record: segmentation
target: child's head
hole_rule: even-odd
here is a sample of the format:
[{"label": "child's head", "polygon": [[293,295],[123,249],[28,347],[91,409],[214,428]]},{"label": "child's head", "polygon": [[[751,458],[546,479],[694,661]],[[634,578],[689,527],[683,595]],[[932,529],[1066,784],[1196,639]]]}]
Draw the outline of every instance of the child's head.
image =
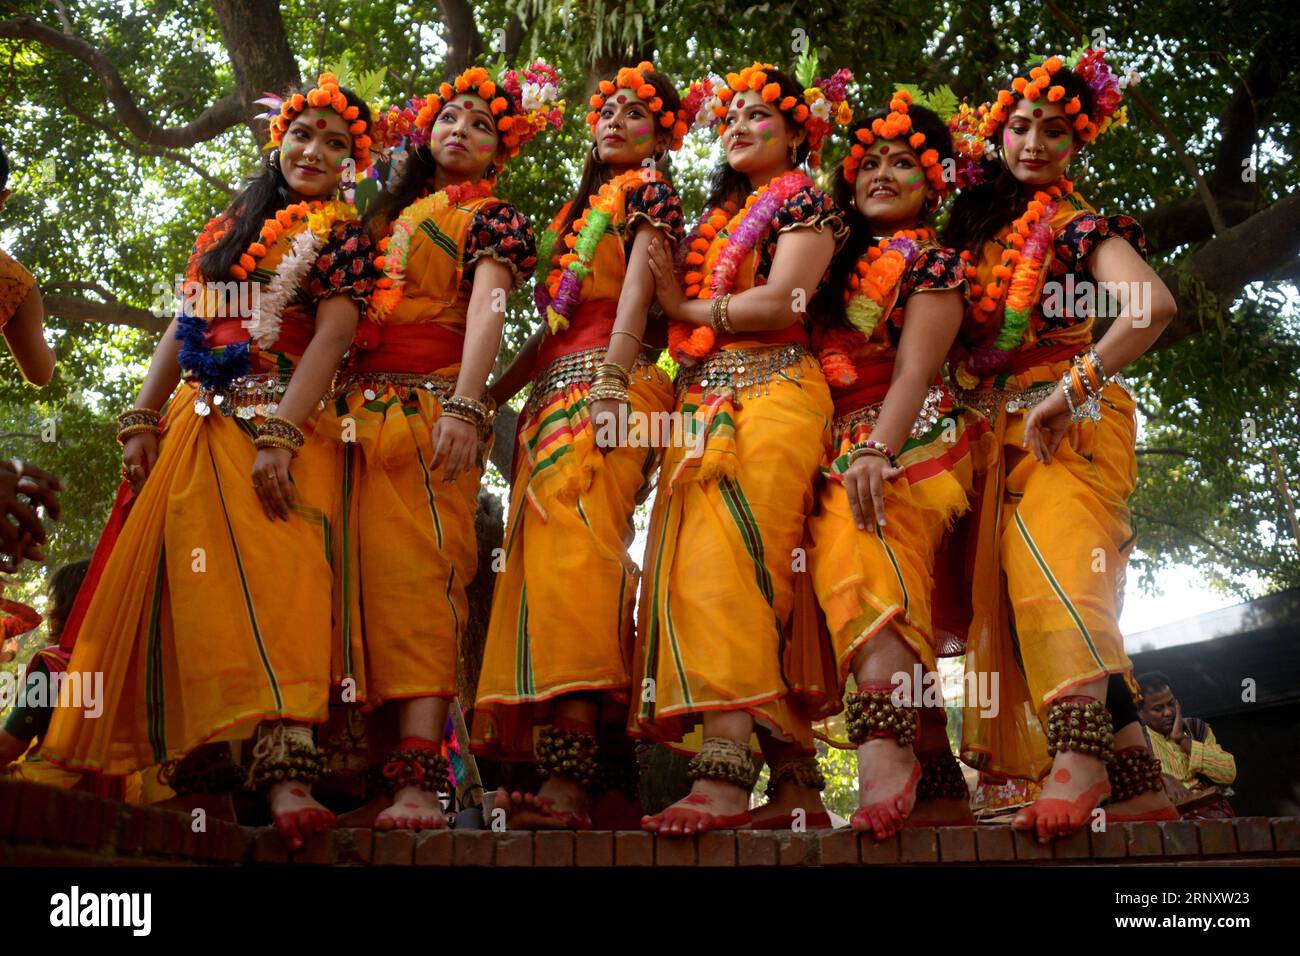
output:
[{"label": "child's head", "polygon": [[48,586],[48,595],[50,602],[46,615],[52,644],[58,641],[88,570],[90,563],[89,558],[61,566],[51,576]]}]

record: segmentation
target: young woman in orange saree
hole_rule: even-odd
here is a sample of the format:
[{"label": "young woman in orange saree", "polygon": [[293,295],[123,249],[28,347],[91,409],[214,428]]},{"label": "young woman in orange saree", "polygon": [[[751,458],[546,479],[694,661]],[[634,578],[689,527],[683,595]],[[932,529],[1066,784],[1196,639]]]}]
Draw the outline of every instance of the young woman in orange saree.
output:
[{"label": "young woman in orange saree", "polygon": [[[1126,560],[1134,539],[1127,503],[1136,481],[1134,400],[1117,373],[1150,348],[1174,314],[1174,298],[1145,261],[1141,229],[1130,216],[1098,216],[1064,177],[1072,158],[1100,132],[1123,120],[1120,82],[1099,51],[1087,50],[1073,66],[1054,56],[1014,80],[992,105],[958,116],[959,148],[980,154],[987,138],[1000,157],[984,164],[987,183],[964,192],[955,204],[946,240],[969,251],[974,268],[971,305],[954,354],[959,398],[986,414],[995,432],[999,458],[985,478],[975,527],[967,676],[997,674],[1001,691],[997,717],[984,720],[968,702],[963,729],[963,760],[990,773],[1045,781],[1040,797],[1013,821],[1045,842],[1088,824],[1097,805],[1108,797],[1107,820],[1177,818],[1161,786],[1159,765],[1146,747],[1130,693],[1131,671],[1118,623]],[[1119,294],[1118,316],[1094,345],[1092,321],[1113,290]]]},{"label": "young woman in orange saree", "polygon": [[[542,241],[542,258],[552,267],[535,295],[545,322],[491,391],[497,403],[506,401],[529,375],[533,386],[520,420],[503,568],[497,579],[474,717],[474,750],[481,755],[534,762],[546,779],[537,794],[505,793],[508,825],[513,828],[590,827],[596,792],[600,809],[619,816],[596,824],[635,825],[639,817],[638,772],[626,726],[638,567],[628,555],[634,510],[648,491],[659,461],[652,423],[673,408],[672,383],[643,342],[664,339],[662,323],[647,329],[654,288],[647,255],[656,235],[675,246],[684,228],[680,200],[657,167],[669,150],[679,147],[688,126],[678,93],[667,78],[645,61],[601,83],[587,118],[594,138],[576,195],[558,212]],[[577,766],[562,767],[561,752],[577,746]]]},{"label": "young woman in orange saree", "polygon": [[317,434],[318,407],[353,336],[359,314],[348,280],[353,271],[341,256],[326,255],[356,211],[333,197],[348,161],[363,169],[369,162],[370,109],[331,74],[322,74],[313,89],[286,97],[271,118],[271,144],[265,167],[228,209],[205,226],[189,264],[182,310],[160,342],[134,407],[119,417],[125,477],[136,497],[124,518],[115,512],[116,541],[102,541],[73,621],[75,644],[69,670],[109,674],[102,716],[59,707],[44,740],[43,758],[69,769],[119,775],[184,756],[207,742],[241,740],[258,731],[249,782],[268,791],[272,818],[292,849],[334,819],[309,793],[319,766],[311,728],[326,717],[330,685],[330,604],[329,517],[336,486],[333,446]]},{"label": "young woman in orange saree", "polygon": [[840,211],[798,168],[810,154],[815,158],[831,121],[847,122],[847,70],[804,89],[770,65],[756,63],[709,88],[726,158],[717,171],[706,214],[683,248],[685,290],[674,273],[668,248],[657,244],[650,257],[658,301],[670,319],[669,348],[681,364],[675,409],[682,421],[664,458],[648,540],[633,686],[642,689],[629,725],[635,735],[677,742],[702,722],[704,741],[691,763],[692,793],[642,824],[648,830],[674,836],[750,823],[748,803],[755,776],[750,740],[757,725],[764,746],[793,754],[813,753],[808,711],[829,701],[829,688],[792,686],[790,627],[800,545],[833,410],[825,381],[811,353],[805,317],[844,233]]},{"label": "young woman in orange saree", "polygon": [[857,688],[845,697],[849,737],[858,748],[860,805],[851,825],[881,841],[909,822],[973,822],[963,775],[948,743],[936,657],[956,650],[950,635],[932,621],[934,571],[947,529],[968,509],[973,479],[992,441],[986,422],[959,406],[938,375],[965,313],[966,285],[960,253],[940,246],[926,220],[938,210],[949,187],[943,169],[954,160],[951,138],[943,120],[899,90],[887,106],[853,127],[850,151],[836,180],[836,199],[845,211],[851,235],[834,269],[814,341],[834,402],[833,440],[822,470],[827,477],[809,522],[809,571],[830,631],[841,694],[851,673]]},{"label": "young woman in orange saree", "polygon": [[[346,365],[331,405],[333,427],[343,443],[336,623],[338,678],[356,680],[357,699],[368,712],[390,700],[397,703],[400,740],[381,768],[379,778],[392,803],[375,818],[376,829],[446,827],[439,794],[448,788],[448,759],[440,752],[449,703],[457,694],[458,641],[468,617],[467,586],[478,568],[474,515],[492,425],[484,386],[500,347],[508,292],[531,275],[537,258],[528,220],[492,191],[496,175],[538,130],[559,122],[560,103],[541,100],[523,108],[525,76],[507,72],[499,86],[483,67],[471,67],[419,101],[411,116],[411,152],[396,184],[367,209],[363,228],[380,250],[374,265],[382,272],[355,353]],[[538,63],[524,73],[550,68]]]}]

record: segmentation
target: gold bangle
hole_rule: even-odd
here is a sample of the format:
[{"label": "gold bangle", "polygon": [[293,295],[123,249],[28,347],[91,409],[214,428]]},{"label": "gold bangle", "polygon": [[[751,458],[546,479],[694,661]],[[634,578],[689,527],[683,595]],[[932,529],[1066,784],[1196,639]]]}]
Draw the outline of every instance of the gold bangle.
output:
[{"label": "gold bangle", "polygon": [[157,424],[161,418],[161,413],[156,410],[144,407],[136,407],[126,410],[117,416],[117,421],[120,426],[128,426],[142,423]]},{"label": "gold bangle", "polygon": [[299,447],[292,439],[276,434],[259,434],[255,439],[254,444],[259,449],[266,449],[273,448],[287,450],[291,452],[292,457],[297,457]]},{"label": "gold bangle", "polygon": [[305,435],[301,428],[294,423],[284,418],[272,415],[265,418],[259,428],[259,432],[265,431],[274,434],[280,434],[287,438],[296,442],[300,447],[305,441]]},{"label": "gold bangle", "polygon": [[116,434],[116,439],[119,444],[125,444],[126,441],[138,434],[148,433],[161,434],[161,429],[156,425],[151,424],[143,423],[132,424],[121,427]]},{"label": "gold bangle", "polygon": [[644,345],[642,337],[638,336],[629,330],[616,329],[611,332],[611,340],[614,335],[622,334],[633,338],[637,343],[638,349],[642,348]]}]

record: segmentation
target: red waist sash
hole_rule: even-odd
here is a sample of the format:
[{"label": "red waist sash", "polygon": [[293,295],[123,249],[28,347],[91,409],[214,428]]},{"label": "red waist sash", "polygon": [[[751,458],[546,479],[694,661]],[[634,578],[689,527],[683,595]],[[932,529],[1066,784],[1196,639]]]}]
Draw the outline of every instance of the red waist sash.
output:
[{"label": "red waist sash", "polygon": [[1057,345],[1018,350],[1014,353],[1008,366],[1004,369],[1004,373],[1019,373],[1031,368],[1068,360],[1085,351],[1088,345],[1077,343],[1066,343]]},{"label": "red waist sash", "polygon": [[[315,333],[314,318],[300,307],[289,307],[283,314],[278,337],[270,349],[279,352],[302,356]],[[249,331],[243,324],[246,320],[240,317],[217,319],[210,325],[206,333],[207,344],[213,348],[249,341]]]},{"label": "red waist sash", "polygon": [[445,326],[431,323],[380,326],[379,344],[373,349],[359,350],[346,369],[353,373],[432,373],[460,363],[464,347],[464,336]]},{"label": "red waist sash", "polygon": [[558,334],[546,334],[538,350],[536,370],[541,370],[563,356],[579,352],[608,346],[615,321],[618,301],[610,299],[597,299],[580,303],[570,321],[569,327]]}]

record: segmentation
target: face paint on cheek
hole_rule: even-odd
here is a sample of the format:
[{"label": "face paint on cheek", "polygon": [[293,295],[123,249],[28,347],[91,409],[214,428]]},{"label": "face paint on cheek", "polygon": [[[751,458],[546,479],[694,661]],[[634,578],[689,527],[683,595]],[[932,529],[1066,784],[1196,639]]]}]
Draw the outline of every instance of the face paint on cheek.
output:
[{"label": "face paint on cheek", "polygon": [[925,175],[919,170],[914,170],[905,181],[906,186],[911,193],[923,188],[925,182]]},{"label": "face paint on cheek", "polygon": [[649,142],[653,137],[653,127],[647,123],[639,126],[629,127],[633,142],[637,146],[642,146]]},{"label": "face paint on cheek", "polygon": [[772,141],[775,137],[774,121],[770,120],[765,120],[755,124],[755,129],[758,131],[763,142],[768,143]]},{"label": "face paint on cheek", "polygon": [[1009,153],[1014,150],[1013,137],[1009,127],[1003,131],[1003,150]]},{"label": "face paint on cheek", "polygon": [[1058,160],[1064,159],[1068,152],[1071,146],[1071,138],[1067,136],[1061,137],[1059,145],[1053,146],[1054,157]]}]

